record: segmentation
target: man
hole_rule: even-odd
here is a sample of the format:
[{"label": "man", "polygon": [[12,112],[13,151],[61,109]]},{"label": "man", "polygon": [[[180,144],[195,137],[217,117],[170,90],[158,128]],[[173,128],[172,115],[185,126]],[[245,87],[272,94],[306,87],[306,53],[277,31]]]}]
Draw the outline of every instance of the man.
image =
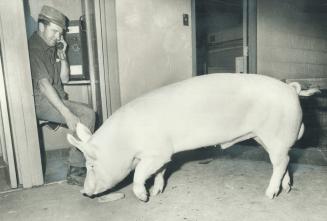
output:
[{"label": "man", "polygon": [[[57,10],[49,6],[43,6],[38,17],[38,30],[34,32],[29,41],[29,51],[35,101],[36,115],[39,120],[46,120],[52,122],[65,124],[70,130],[74,132],[76,127],[77,122],[81,122],[90,128],[92,132],[94,131],[95,119],[95,114],[93,110],[81,103],[69,101],[61,83],[67,83],[69,80],[69,65],[66,56],[66,49],[67,45],[62,35],[66,29],[67,17]],[[67,175],[67,182],[70,184],[83,185],[86,170],[85,167],[85,160],[83,154],[75,148],[71,148],[69,156],[69,167]],[[57,46],[61,43],[61,47]]]}]

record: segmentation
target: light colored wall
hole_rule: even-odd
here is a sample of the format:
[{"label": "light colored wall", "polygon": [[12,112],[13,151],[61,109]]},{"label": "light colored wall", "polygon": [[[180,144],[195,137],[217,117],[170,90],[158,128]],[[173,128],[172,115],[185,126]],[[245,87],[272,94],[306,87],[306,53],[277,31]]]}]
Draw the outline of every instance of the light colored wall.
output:
[{"label": "light colored wall", "polygon": [[261,0],[257,2],[258,12],[257,40],[258,56],[257,63],[258,73],[273,76],[280,79],[293,78],[309,78],[322,77],[326,76],[327,66],[327,37],[326,15],[310,12],[305,12],[305,5],[312,0]]},{"label": "light colored wall", "polygon": [[[117,19],[118,52],[119,60],[119,70],[121,98],[123,104],[157,87],[188,78],[192,76],[192,53],[191,0],[140,0],[136,1],[132,0],[120,0],[116,1]],[[182,17],[184,13],[189,14],[189,26],[183,26]]]}]

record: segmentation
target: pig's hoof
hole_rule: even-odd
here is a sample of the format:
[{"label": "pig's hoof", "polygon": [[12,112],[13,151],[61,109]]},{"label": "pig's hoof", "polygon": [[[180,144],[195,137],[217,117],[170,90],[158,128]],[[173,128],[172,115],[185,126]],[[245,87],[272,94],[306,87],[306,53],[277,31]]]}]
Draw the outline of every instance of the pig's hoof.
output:
[{"label": "pig's hoof", "polygon": [[152,190],[151,192],[151,196],[155,196],[163,192],[164,186],[164,180],[162,179],[156,179]]},{"label": "pig's hoof", "polygon": [[148,200],[148,195],[146,190],[144,186],[142,185],[134,185],[133,187],[133,191],[136,197],[140,200],[144,202],[147,202]]},{"label": "pig's hoof", "polygon": [[151,192],[151,196],[155,196],[163,192],[163,185],[159,187],[158,186],[154,186]]},{"label": "pig's hoof", "polygon": [[149,201],[148,200],[148,196],[147,193],[141,193],[137,195],[136,195],[139,200],[145,202]]},{"label": "pig's hoof", "polygon": [[283,186],[282,186],[284,191],[287,193],[289,193],[291,189],[291,185],[289,184],[283,184]]},{"label": "pig's hoof", "polygon": [[266,191],[265,195],[270,199],[273,199],[276,195],[277,197],[277,195],[279,191],[279,189],[274,189],[276,190],[272,189],[269,189],[269,187]]},{"label": "pig's hoof", "polygon": [[282,182],[282,186],[283,190],[287,193],[291,190],[291,182],[290,177],[288,172],[286,172],[285,176],[283,178]]}]

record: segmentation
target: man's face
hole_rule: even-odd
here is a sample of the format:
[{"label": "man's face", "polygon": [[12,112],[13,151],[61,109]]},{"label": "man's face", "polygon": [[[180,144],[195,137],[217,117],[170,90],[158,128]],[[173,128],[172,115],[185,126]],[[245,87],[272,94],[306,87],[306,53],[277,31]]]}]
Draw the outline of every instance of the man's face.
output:
[{"label": "man's face", "polygon": [[63,32],[63,29],[59,26],[55,24],[50,22],[50,24],[48,25],[40,24],[40,31],[42,39],[45,41],[48,46],[55,46],[58,41],[59,41],[61,36]]}]

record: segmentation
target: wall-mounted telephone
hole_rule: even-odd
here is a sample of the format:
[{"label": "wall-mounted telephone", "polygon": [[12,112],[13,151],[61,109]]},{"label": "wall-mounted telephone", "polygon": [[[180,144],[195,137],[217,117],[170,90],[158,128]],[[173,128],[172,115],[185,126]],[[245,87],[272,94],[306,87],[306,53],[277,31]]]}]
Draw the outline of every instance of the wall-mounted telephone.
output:
[{"label": "wall-mounted telephone", "polygon": [[79,80],[89,80],[89,74],[87,46],[85,17],[81,15],[80,20],[72,20],[69,22],[68,31],[66,34],[67,50],[67,58],[70,65],[70,81]]}]

